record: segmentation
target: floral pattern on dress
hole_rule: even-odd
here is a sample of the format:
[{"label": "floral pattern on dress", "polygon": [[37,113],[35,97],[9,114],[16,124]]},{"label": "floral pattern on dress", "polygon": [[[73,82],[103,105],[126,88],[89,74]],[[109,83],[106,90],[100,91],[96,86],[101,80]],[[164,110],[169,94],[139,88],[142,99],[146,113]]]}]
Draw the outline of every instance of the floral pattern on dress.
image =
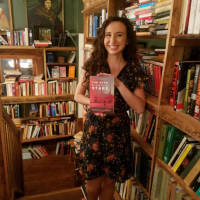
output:
[{"label": "floral pattern on dress", "polygon": [[[131,146],[130,127],[130,120],[128,116],[127,111],[129,107],[122,97],[119,91],[115,87],[115,110],[114,114],[110,114],[103,117],[96,115],[90,111],[88,111],[86,117],[81,145],[80,156],[80,173],[84,175],[84,178],[89,180],[94,179],[102,175],[106,175],[118,182],[123,182],[129,178],[133,173],[133,155]],[[140,73],[136,67],[132,65],[127,65],[119,72],[118,78],[126,85],[129,90],[133,91],[137,87],[140,80]]]}]

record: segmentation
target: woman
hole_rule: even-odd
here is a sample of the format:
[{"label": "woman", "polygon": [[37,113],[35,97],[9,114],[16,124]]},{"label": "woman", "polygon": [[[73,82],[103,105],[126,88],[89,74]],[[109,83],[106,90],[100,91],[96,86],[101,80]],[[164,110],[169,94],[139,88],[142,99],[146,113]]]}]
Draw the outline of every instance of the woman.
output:
[{"label": "woman", "polygon": [[138,113],[144,112],[145,106],[145,96],[142,81],[141,83],[142,74],[137,62],[136,53],[136,46],[135,35],[132,24],[127,18],[111,17],[102,24],[94,43],[94,49],[91,56],[85,64],[82,77],[77,87],[75,95],[75,100],[89,108],[90,103],[90,99],[85,95],[89,85],[89,76],[92,75],[114,76],[115,82],[115,105],[114,114],[100,115],[96,115],[90,111],[87,111],[86,120],[84,123],[84,132],[82,140],[80,156],[81,161],[80,166],[81,166],[80,171],[87,181],[86,185],[86,189],[90,200],[97,200],[99,196],[99,200],[112,200],[115,184],[116,181],[123,182],[132,175],[133,167],[133,158],[131,146],[130,131],[130,122],[127,113],[129,107],[133,109]]}]

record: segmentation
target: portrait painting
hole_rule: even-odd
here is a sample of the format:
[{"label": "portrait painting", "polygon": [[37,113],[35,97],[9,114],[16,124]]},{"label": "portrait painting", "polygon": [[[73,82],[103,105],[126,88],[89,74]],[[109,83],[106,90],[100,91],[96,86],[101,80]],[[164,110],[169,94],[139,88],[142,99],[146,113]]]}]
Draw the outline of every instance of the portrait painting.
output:
[{"label": "portrait painting", "polygon": [[7,31],[9,31],[11,27],[10,20],[11,13],[10,12],[11,0],[0,0],[0,30]]},{"label": "portrait painting", "polygon": [[54,37],[58,37],[59,33],[63,32],[64,20],[64,15],[63,11],[64,5],[63,6],[64,2],[63,0],[26,0],[27,6],[28,23],[28,27],[31,28],[37,27],[38,30],[38,27],[45,27],[46,31],[47,29],[51,29],[51,35]]}]

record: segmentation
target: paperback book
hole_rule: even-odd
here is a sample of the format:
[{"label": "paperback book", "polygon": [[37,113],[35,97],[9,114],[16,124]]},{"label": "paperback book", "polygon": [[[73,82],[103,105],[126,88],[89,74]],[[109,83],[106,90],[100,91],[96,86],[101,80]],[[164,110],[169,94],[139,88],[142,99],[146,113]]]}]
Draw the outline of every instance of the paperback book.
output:
[{"label": "paperback book", "polygon": [[113,113],[114,111],[114,77],[112,76],[90,76],[90,110],[96,113]]}]

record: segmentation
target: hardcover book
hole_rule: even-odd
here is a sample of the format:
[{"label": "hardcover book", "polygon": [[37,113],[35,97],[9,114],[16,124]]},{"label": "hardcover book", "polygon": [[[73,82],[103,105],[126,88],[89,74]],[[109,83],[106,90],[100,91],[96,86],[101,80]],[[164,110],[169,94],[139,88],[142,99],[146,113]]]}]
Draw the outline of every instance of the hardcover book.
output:
[{"label": "hardcover book", "polygon": [[97,113],[113,113],[114,111],[114,77],[112,76],[90,76],[90,99],[90,110]]}]

